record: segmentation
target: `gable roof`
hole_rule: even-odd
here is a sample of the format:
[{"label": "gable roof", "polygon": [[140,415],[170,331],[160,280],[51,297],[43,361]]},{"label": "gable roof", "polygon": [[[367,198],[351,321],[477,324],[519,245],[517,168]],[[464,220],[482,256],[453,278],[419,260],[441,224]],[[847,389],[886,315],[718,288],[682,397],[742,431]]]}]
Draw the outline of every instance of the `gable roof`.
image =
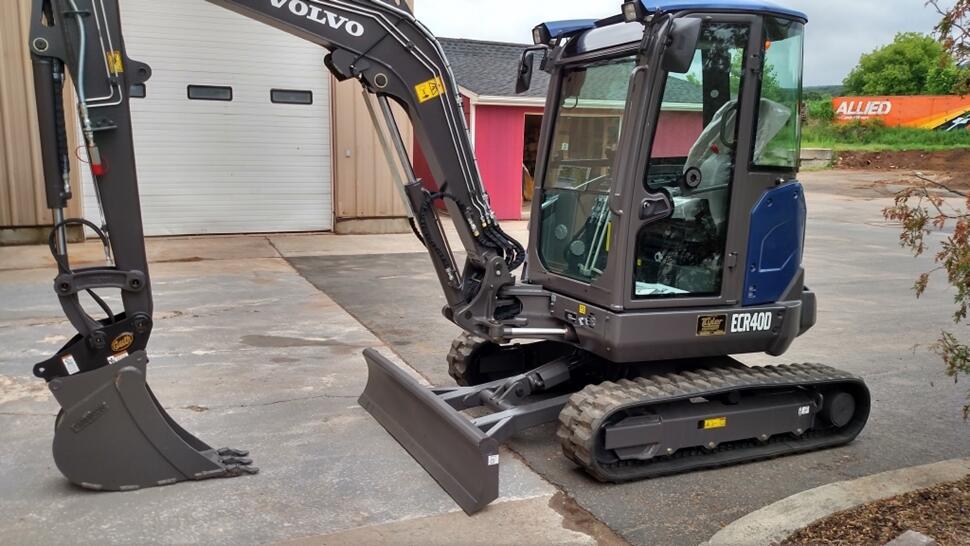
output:
[{"label": "gable roof", "polygon": [[[518,64],[522,53],[529,45],[511,43],[449,38],[439,38],[440,42],[460,87],[480,96],[495,97],[545,99],[549,85],[549,74],[538,68],[539,60],[537,57],[531,89],[520,95],[515,94],[515,82]],[[702,104],[703,92],[699,85],[678,77],[670,77],[664,95],[664,102],[683,104]],[[605,99],[625,100],[627,86],[604,85],[602,90],[589,90],[591,97]],[[605,78],[604,81],[627,81],[622,74],[615,78]],[[615,65],[616,70],[629,70],[629,66]]]},{"label": "gable roof", "polygon": [[539,60],[537,57],[531,89],[521,95],[515,94],[515,84],[518,64],[522,53],[529,45],[464,39],[440,38],[439,40],[460,86],[478,95],[509,97],[546,97],[550,75],[538,69]]}]

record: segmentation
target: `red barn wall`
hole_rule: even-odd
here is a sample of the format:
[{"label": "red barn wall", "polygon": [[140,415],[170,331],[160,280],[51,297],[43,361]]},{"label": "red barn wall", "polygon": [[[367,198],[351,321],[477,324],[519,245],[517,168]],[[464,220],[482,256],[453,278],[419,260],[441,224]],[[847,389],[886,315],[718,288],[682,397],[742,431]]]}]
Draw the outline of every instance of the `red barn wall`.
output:
[{"label": "red barn wall", "polygon": [[522,206],[522,171],[524,144],[525,114],[542,114],[542,108],[506,106],[476,106],[475,148],[478,164],[494,210],[500,220],[516,220],[521,218]]},{"label": "red barn wall", "polygon": [[[475,151],[479,168],[494,211],[500,220],[521,220],[522,204],[522,165],[524,144],[525,114],[543,114],[543,108],[530,107],[477,105],[476,110]],[[686,157],[703,129],[703,117],[701,112],[668,112],[661,113],[653,153],[653,157]],[[414,151],[415,175],[424,180],[425,186],[432,190],[438,188],[420,146],[415,142]],[[463,103],[467,122],[470,126],[470,108],[468,98],[464,97]]]},{"label": "red barn wall", "polygon": [[703,114],[699,112],[686,112],[666,111],[661,113],[658,125],[657,134],[653,146],[652,157],[664,158],[677,157],[686,157],[703,130]]},{"label": "red barn wall", "polygon": [[[521,218],[522,200],[522,169],[524,144],[525,114],[542,114],[543,108],[508,106],[480,106],[476,106],[475,151],[478,165],[493,208],[499,220],[517,220]],[[425,155],[416,141],[414,151],[414,166],[416,176],[424,181],[424,186],[434,191],[438,186],[432,175]],[[470,105],[467,97],[463,97],[463,104],[467,123],[470,127]]]}]

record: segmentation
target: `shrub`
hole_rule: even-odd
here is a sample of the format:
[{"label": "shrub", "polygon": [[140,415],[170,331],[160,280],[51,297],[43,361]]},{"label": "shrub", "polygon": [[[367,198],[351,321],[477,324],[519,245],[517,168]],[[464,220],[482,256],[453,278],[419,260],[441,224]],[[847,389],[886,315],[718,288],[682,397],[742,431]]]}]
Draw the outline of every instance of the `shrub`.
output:
[{"label": "shrub", "polygon": [[872,151],[889,150],[935,150],[961,148],[970,148],[970,130],[937,131],[906,127],[888,127],[880,120],[868,120],[839,124],[816,122],[808,123],[803,132],[803,146],[833,148],[839,150],[868,150]]},{"label": "shrub", "polygon": [[808,105],[809,120],[823,123],[832,123],[835,119],[835,111],[833,107],[831,99],[821,99],[810,101]]}]

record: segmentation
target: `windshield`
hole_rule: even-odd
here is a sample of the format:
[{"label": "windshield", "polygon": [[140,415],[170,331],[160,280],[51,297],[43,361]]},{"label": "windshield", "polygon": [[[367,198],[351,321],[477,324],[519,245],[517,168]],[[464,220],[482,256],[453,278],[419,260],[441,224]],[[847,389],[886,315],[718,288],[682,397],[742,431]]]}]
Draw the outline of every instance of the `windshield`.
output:
[{"label": "windshield", "polygon": [[554,125],[554,135],[543,185],[540,232],[540,258],[548,271],[589,283],[602,274],[609,250],[612,220],[607,201],[612,184],[612,168],[623,120],[631,74],[635,66],[635,56],[628,56],[564,70],[558,110]]}]

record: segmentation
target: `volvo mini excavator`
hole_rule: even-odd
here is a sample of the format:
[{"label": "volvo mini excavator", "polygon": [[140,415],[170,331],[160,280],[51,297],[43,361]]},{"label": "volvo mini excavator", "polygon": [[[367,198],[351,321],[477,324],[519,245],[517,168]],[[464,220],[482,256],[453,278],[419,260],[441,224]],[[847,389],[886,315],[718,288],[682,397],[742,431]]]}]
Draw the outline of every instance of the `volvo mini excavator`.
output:
[{"label": "volvo mini excavator", "polygon": [[[514,77],[520,92],[529,87],[537,62],[551,77],[541,135],[528,251],[499,227],[477,168],[455,78],[436,39],[401,1],[389,0],[208,0],[329,49],[322,62],[338,79],[359,81],[388,156],[404,174],[401,187],[415,233],[425,247],[444,292],[444,316],[464,330],[446,358],[458,386],[427,389],[376,351],[367,349],[368,383],[359,401],[470,515],[498,497],[499,444],[527,427],[556,422],[564,456],[600,481],[619,482],[738,463],[845,444],[857,437],[869,417],[870,396],[862,379],[819,363],[749,367],[727,355],[754,353],[780,355],[816,321],[816,295],[806,287],[802,264],[807,206],[798,173],[804,14],[761,0],[634,0],[623,3],[619,15],[602,20],[551,21],[538,26]],[[128,99],[130,88],[149,79],[150,67],[126,57],[117,0],[35,0],[31,38],[48,198],[57,220],[49,240],[59,268],[54,288],[78,334],[52,358],[34,367],[63,407],[55,425],[54,456],[61,471],[75,483],[98,489],[129,489],[252,471],[244,451],[212,449],[179,427],[164,411],[145,383],[145,348],[152,326],[149,281],[141,228]],[[62,89],[69,73],[77,91],[84,142],[104,210],[104,225],[62,217],[69,186]],[[86,224],[104,243],[114,260],[104,267],[73,269],[68,261],[65,227]],[[429,161],[436,184],[431,191],[415,176],[390,106],[402,106]],[[442,227],[439,202],[454,225],[466,256],[459,264]],[[125,312],[115,315],[95,292],[99,289],[120,289]],[[83,291],[106,310],[107,318],[94,320],[78,304]]]}]

